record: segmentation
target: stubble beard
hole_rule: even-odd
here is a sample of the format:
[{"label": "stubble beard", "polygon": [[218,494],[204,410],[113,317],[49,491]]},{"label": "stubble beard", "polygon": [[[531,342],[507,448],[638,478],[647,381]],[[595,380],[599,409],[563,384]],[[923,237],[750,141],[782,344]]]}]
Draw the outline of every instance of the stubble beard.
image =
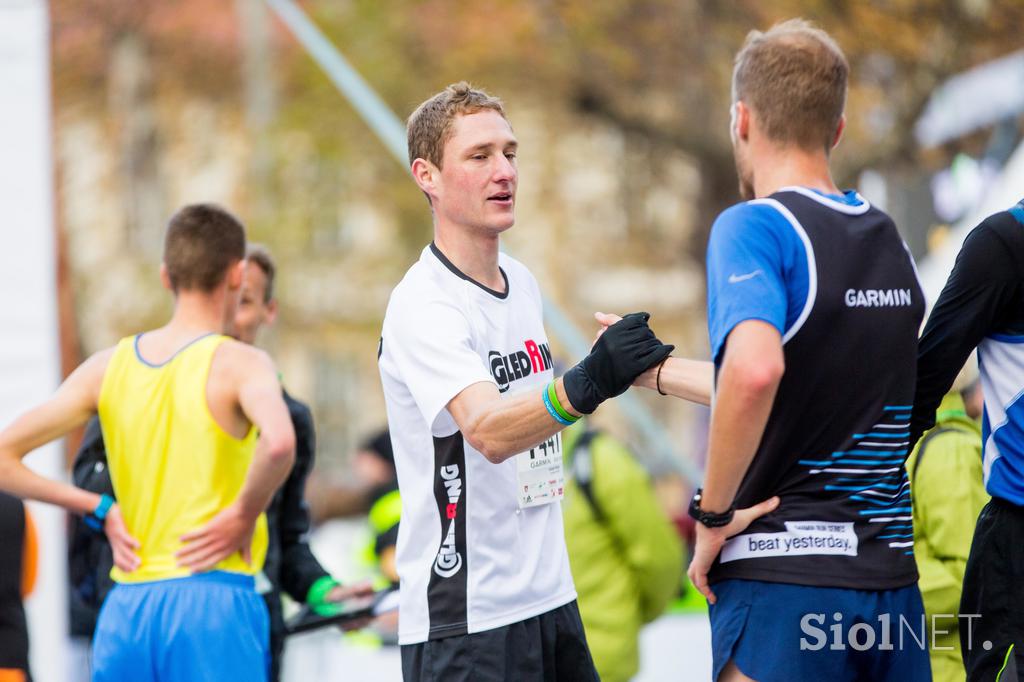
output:
[{"label": "stubble beard", "polygon": [[741,159],[738,153],[734,153],[734,158],[737,172],[739,193],[742,200],[747,201],[753,200],[755,196],[753,173]]}]

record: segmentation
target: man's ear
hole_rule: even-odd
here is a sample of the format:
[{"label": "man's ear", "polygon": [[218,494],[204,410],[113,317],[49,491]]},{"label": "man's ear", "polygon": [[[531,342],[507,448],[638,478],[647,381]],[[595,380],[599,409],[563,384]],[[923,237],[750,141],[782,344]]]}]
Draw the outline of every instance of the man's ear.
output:
[{"label": "man's ear", "polygon": [[845,130],[846,119],[844,114],[840,119],[832,142],[831,149],[834,149],[839,143]]},{"label": "man's ear", "polygon": [[174,293],[173,287],[166,264],[162,262],[160,266],[160,280],[162,285],[165,289]]},{"label": "man's ear", "polygon": [[436,196],[437,191],[437,187],[440,175],[439,169],[431,162],[421,158],[416,158],[411,165],[411,170],[413,178],[421,190],[430,197]]},{"label": "man's ear", "polygon": [[737,101],[733,106],[732,122],[733,128],[732,132],[736,139],[746,142],[749,138],[751,121],[751,111],[743,101]]},{"label": "man's ear", "polygon": [[238,289],[243,285],[245,272],[247,265],[247,261],[243,259],[237,262],[230,267],[227,278],[228,287],[233,290]]},{"label": "man's ear", "polygon": [[266,305],[266,312],[264,320],[264,324],[268,326],[273,325],[277,318],[279,308],[278,307],[278,302],[276,298],[272,298]]}]

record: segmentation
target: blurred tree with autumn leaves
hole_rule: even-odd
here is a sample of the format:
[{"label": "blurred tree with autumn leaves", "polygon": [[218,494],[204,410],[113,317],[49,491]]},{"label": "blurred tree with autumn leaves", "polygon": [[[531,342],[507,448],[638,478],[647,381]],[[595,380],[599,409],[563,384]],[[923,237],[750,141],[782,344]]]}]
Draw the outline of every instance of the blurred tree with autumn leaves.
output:
[{"label": "blurred tree with autumn leaves", "polygon": [[[1024,3],[1019,0],[796,0],[716,2],[701,0],[304,0],[302,8],[400,117],[449,82],[466,79],[504,97],[523,141],[520,222],[532,223],[531,231],[514,230],[508,240],[581,325],[594,307],[631,284],[642,291],[625,301],[673,315],[667,335],[691,352],[702,343],[700,282],[707,232],[716,213],[738,199],[727,125],[732,59],[748,32],[797,15],[814,21],[834,35],[852,64],[846,138],[834,156],[838,183],[850,187],[864,168],[911,168],[925,161],[910,132],[933,89],[950,75],[1021,48]],[[431,235],[423,196],[336,89],[261,0],[52,0],[50,4],[61,223],[70,231],[84,349],[89,351],[144,322],[158,323],[167,301],[153,284],[163,225],[178,202],[216,195],[242,214],[255,238],[268,243],[281,259],[287,335],[275,350],[303,354],[322,347],[321,359],[307,360],[306,395],[317,403],[358,402],[376,378],[371,355],[332,374],[341,348],[354,354],[376,338],[387,293]],[[316,394],[321,379],[330,385],[352,384],[351,395]],[[114,186],[101,202],[94,180],[102,172]],[[122,225],[114,237],[94,238],[105,221]],[[114,280],[126,282],[117,294],[106,293]],[[677,307],[672,290],[688,290]],[[538,230],[549,235],[529,250]],[[566,243],[575,259],[563,258]]]},{"label": "blurred tree with autumn leaves", "polygon": [[[796,15],[811,19],[829,31],[847,52],[852,68],[847,139],[837,155],[838,175],[848,183],[864,167],[914,161],[915,145],[909,130],[935,86],[953,73],[1021,47],[1024,3],[1011,0],[892,0],[873,2],[802,0],[715,2],[691,0],[520,0],[516,2],[441,0],[336,0],[304,3],[303,7],[400,116],[447,82],[463,79],[482,84],[514,103],[521,96],[582,116],[603,119],[654,146],[682,151],[696,162],[702,187],[698,223],[706,230],[713,216],[737,197],[726,123],[732,58],[747,32]],[[218,101],[242,101],[246,85],[243,67],[246,37],[242,6],[259,0],[229,2],[132,0],[53,0],[52,15],[57,105],[116,107],[119,87],[133,89],[129,105],[190,93]],[[273,90],[274,111],[264,115],[265,135],[299,129],[311,136],[325,176],[330,176],[331,159],[361,158],[383,179],[395,180],[403,194],[416,196],[395,167],[325,77],[273,18],[263,46],[270,52],[266,82],[248,86]],[[124,142],[150,153],[160,142],[140,132],[144,139]],[[131,173],[145,172],[145,162],[128,167]],[[691,246],[698,253],[702,238]]]}]

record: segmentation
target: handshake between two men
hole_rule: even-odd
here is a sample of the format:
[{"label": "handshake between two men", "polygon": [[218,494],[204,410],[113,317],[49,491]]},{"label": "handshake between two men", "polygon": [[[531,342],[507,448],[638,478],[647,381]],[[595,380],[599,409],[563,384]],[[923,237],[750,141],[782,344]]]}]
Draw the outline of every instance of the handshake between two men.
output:
[{"label": "handshake between two men", "polygon": [[674,349],[673,345],[662,343],[648,325],[650,314],[645,312],[629,313],[624,317],[609,316],[597,317],[603,324],[588,355],[564,374],[562,378],[565,391],[572,406],[582,414],[592,414],[603,401],[623,394],[643,373],[660,366],[666,361]]}]

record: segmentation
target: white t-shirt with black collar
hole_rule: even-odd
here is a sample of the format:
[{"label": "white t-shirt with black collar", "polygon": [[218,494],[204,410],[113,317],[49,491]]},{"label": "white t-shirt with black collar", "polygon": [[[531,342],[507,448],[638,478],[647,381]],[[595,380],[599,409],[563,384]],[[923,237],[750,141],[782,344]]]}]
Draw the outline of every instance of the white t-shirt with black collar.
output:
[{"label": "white t-shirt with black collar", "polygon": [[540,393],[553,378],[551,354],[542,320],[542,299],[535,279],[521,263],[501,253],[498,262],[506,284],[504,292],[491,290],[462,273],[431,243],[392,293],[383,324],[379,363],[402,501],[396,560],[401,586],[399,641],[403,645],[497,628],[550,611],[576,598],[565,545],[560,504],[562,479],[552,474],[551,479],[523,486],[523,467],[561,463],[561,436],[499,464],[491,463],[465,440],[447,408],[449,401],[474,382],[494,382],[504,398],[526,390]]}]

